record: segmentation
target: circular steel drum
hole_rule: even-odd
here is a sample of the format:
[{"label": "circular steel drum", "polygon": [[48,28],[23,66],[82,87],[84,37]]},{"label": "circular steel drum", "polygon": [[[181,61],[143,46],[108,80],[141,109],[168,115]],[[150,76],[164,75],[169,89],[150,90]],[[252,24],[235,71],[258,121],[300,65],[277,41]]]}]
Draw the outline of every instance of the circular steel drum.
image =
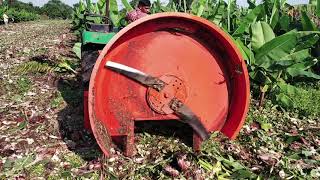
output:
[{"label": "circular steel drum", "polygon": [[177,82],[184,89],[178,92],[184,99],[185,104],[197,115],[208,132],[220,131],[233,140],[239,132],[243,124],[248,110],[250,91],[248,73],[243,59],[238,49],[229,36],[218,27],[209,21],[199,17],[183,13],[159,13],[142,18],[130,24],[119,32],[105,47],[101,53],[95,65],[91,76],[89,90],[89,114],[92,130],[97,141],[104,153],[108,155],[112,137],[126,137],[133,140],[133,133],[134,121],[143,120],[151,120],[180,119],[169,111],[157,110],[159,103],[162,99],[140,84],[120,74],[113,72],[105,67],[106,62],[110,60],[119,63],[138,69],[156,77],[169,77]]}]

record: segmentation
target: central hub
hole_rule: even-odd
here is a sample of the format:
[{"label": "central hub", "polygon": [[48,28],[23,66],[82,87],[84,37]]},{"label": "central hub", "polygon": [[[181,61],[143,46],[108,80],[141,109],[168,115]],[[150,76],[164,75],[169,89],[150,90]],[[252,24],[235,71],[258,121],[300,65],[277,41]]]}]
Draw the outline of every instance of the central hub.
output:
[{"label": "central hub", "polygon": [[161,91],[158,91],[153,88],[148,88],[147,95],[147,101],[152,110],[153,110],[158,113],[163,114],[169,114],[173,113],[173,111],[170,107],[170,103],[173,98],[177,98],[178,99],[183,103],[184,103],[187,97],[187,93],[186,88],[183,81],[177,77],[172,75],[164,75],[158,78],[167,84],[164,87]]}]

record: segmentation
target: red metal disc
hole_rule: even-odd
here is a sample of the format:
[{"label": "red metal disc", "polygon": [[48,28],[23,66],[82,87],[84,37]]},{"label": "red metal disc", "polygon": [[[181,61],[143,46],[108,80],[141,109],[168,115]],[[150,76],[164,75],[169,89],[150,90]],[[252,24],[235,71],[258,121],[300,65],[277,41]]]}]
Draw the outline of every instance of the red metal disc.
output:
[{"label": "red metal disc", "polygon": [[156,77],[167,75],[172,75],[182,80],[187,92],[185,102],[200,118],[206,129],[210,132],[219,130],[232,139],[236,137],[244,121],[249,106],[249,79],[245,64],[237,48],[229,37],[217,26],[202,18],[182,13],[161,13],[145,17],[132,23],[120,31],[105,47],[99,57],[92,73],[89,91],[89,115],[92,129],[97,141],[104,153],[108,154],[109,148],[110,136],[126,136],[132,129],[133,120],[151,120],[178,119],[175,115],[153,110],[148,103],[147,88],[140,84],[110,70],[105,67],[106,61],[111,60],[135,68]]}]

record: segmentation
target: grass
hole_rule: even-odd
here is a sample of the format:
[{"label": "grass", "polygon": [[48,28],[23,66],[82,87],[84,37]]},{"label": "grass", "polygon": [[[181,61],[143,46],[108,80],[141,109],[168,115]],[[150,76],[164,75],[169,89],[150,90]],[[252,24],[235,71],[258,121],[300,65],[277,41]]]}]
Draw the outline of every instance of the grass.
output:
[{"label": "grass", "polygon": [[84,164],[85,161],[79,156],[73,153],[69,153],[71,154],[66,154],[68,155],[64,156],[65,161],[69,163],[70,163],[71,167],[74,168],[80,167],[83,163]]},{"label": "grass", "polygon": [[64,100],[60,92],[57,92],[55,95],[54,99],[52,99],[51,104],[52,109],[53,108],[57,108],[61,106],[60,105],[64,102]]},{"label": "grass", "polygon": [[311,116],[315,118],[320,117],[320,103],[316,103],[316,102],[320,102],[320,92],[319,87],[320,87],[319,83],[317,84],[313,84],[317,86],[301,86],[299,89],[298,93],[293,96],[292,98],[300,116],[300,118],[308,116]]},{"label": "grass", "polygon": [[45,170],[45,164],[43,163],[39,163],[31,167],[29,173],[30,177],[40,177],[44,174]]}]

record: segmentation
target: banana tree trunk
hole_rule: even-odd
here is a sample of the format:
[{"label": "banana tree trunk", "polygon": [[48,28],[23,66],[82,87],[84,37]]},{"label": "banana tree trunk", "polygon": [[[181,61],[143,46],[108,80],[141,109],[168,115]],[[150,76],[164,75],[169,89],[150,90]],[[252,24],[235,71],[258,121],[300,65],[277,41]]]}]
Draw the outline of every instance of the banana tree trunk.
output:
[{"label": "banana tree trunk", "polygon": [[106,0],[106,13],[105,14],[107,18],[105,20],[106,22],[104,23],[109,24],[110,20],[109,19],[109,0]]}]

